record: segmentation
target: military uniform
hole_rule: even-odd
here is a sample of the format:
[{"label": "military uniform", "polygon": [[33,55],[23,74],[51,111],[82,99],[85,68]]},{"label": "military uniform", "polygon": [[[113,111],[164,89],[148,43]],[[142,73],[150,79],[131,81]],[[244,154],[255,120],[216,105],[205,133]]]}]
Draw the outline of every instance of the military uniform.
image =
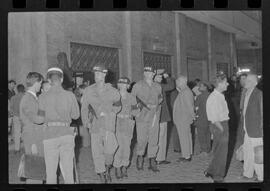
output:
[{"label": "military uniform", "polygon": [[[121,112],[117,113],[116,130],[116,135],[119,146],[115,154],[113,166],[116,168],[118,168],[122,167],[127,168],[130,162],[129,157],[130,157],[130,153],[131,139],[132,139],[135,122],[132,117],[135,116],[139,114],[139,110],[136,105],[137,103],[136,98],[132,95],[130,93],[126,92],[126,96],[124,97],[121,96],[121,103],[122,107]],[[129,84],[129,80],[126,78],[120,78],[118,82],[118,84],[120,83]]]},{"label": "military uniform", "polygon": [[[137,97],[144,102],[148,106],[149,110],[144,106],[140,113],[136,118],[137,141],[138,145],[137,146],[137,153],[138,157],[142,157],[144,154],[147,145],[148,149],[147,153],[149,159],[155,159],[157,155],[158,149],[159,127],[160,112],[161,110],[160,104],[162,101],[162,91],[161,87],[158,83],[152,82],[152,84],[150,87],[147,83],[145,79],[137,82],[134,86],[132,90],[132,94]],[[142,169],[142,165],[139,165],[139,170]],[[142,162],[137,162],[140,163]]]},{"label": "military uniform", "polygon": [[[117,141],[115,135],[115,128],[116,114],[120,111],[121,107],[112,105],[120,100],[120,96],[119,92],[108,83],[105,84],[101,92],[96,83],[86,88],[84,93],[82,97],[82,102],[81,115],[82,121],[85,127],[89,127],[89,131],[91,135],[91,144],[92,152],[95,168],[96,173],[101,174],[107,172],[108,168],[112,165],[113,161],[113,157],[118,146]],[[92,114],[91,112],[89,116],[89,104],[92,109]]]},{"label": "military uniform", "polygon": [[[70,126],[71,120],[79,118],[80,113],[78,104],[74,94],[71,92],[64,90],[61,85],[53,85],[49,90],[40,95],[39,101],[39,105],[40,109],[45,111],[45,122],[47,126],[44,132],[44,142],[43,140],[45,157],[46,169],[46,184],[56,184],[57,178],[57,169],[60,158],[60,167],[65,183],[72,184],[74,183],[73,171],[74,169],[74,149],[75,145],[74,140],[74,130]],[[58,72],[63,73],[60,69],[56,68],[52,68],[47,71],[49,72]]]}]

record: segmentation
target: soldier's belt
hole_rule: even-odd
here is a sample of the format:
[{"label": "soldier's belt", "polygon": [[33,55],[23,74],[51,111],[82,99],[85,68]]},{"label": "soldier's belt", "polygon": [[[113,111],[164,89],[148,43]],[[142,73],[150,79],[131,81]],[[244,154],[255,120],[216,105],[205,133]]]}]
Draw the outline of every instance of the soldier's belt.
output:
[{"label": "soldier's belt", "polygon": [[59,122],[49,122],[48,121],[47,126],[59,126],[64,127],[68,127],[71,125],[69,123]]}]

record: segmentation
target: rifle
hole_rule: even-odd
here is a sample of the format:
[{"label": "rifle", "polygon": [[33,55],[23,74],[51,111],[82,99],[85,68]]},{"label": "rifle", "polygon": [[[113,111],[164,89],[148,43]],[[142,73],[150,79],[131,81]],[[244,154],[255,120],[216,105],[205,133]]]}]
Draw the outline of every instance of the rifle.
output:
[{"label": "rifle", "polygon": [[[97,120],[97,115],[94,109],[90,103],[88,106],[88,116],[91,112],[91,115],[95,117]],[[92,118],[91,122],[93,120]]]},{"label": "rifle", "polygon": [[144,106],[147,110],[151,110],[150,109],[137,95],[136,97],[137,103],[141,106],[137,106],[140,108],[141,111]]}]

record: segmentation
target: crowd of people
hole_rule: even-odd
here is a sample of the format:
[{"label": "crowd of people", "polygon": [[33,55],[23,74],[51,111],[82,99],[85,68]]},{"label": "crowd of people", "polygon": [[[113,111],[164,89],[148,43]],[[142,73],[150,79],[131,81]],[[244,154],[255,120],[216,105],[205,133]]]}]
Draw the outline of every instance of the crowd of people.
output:
[{"label": "crowd of people", "polygon": [[[116,179],[128,178],[128,169],[130,165],[131,141],[136,134],[136,167],[139,172],[144,170],[144,162],[148,159],[148,170],[156,174],[160,171],[158,166],[172,163],[166,159],[167,147],[167,135],[169,124],[173,124],[174,152],[182,152],[177,162],[182,163],[189,163],[194,155],[194,133],[198,138],[200,149],[199,155],[212,158],[208,168],[202,170],[202,174],[216,182],[223,182],[226,175],[226,170],[230,152],[237,152],[239,160],[243,160],[243,178],[251,180],[255,174],[259,182],[263,180],[263,162],[262,158],[263,136],[263,122],[262,85],[258,86],[258,75],[250,74],[233,75],[229,80],[224,73],[220,72],[211,84],[198,79],[189,83],[186,75],[181,75],[174,79],[163,68],[155,69],[150,66],[144,67],[143,79],[135,83],[131,83],[129,78],[123,76],[118,79],[116,87],[109,83],[104,83],[108,70],[104,65],[95,65],[93,69],[95,83],[90,85],[82,84],[72,91],[63,88],[64,74],[62,69],[55,67],[48,69],[46,79],[40,74],[36,72],[30,72],[26,78],[26,89],[23,84],[16,85],[14,80],[9,81],[8,99],[9,107],[9,131],[13,136],[15,147],[15,153],[21,153],[21,139],[23,143],[24,153],[20,163],[26,162],[26,157],[39,156],[39,160],[44,160],[45,178],[37,178],[34,174],[25,176],[27,183],[38,183],[57,184],[57,169],[59,164],[65,183],[69,184],[78,183],[76,172],[75,148],[76,144],[75,136],[83,136],[86,145],[90,145],[95,169],[101,183],[112,182],[111,171],[114,167]],[[31,171],[24,164],[24,171]],[[235,138],[232,148],[229,142]],[[232,131],[236,132],[233,138]]]}]

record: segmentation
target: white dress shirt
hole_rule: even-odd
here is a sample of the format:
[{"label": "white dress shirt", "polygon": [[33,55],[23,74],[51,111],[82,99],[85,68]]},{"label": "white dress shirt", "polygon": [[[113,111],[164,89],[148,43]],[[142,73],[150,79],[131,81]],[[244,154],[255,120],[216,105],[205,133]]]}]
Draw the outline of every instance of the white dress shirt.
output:
[{"label": "white dress shirt", "polygon": [[209,96],[206,103],[206,108],[207,116],[208,120],[212,122],[212,123],[224,121],[229,120],[229,115],[228,117],[229,112],[226,100],[225,99],[224,95],[215,89],[214,90]]}]

